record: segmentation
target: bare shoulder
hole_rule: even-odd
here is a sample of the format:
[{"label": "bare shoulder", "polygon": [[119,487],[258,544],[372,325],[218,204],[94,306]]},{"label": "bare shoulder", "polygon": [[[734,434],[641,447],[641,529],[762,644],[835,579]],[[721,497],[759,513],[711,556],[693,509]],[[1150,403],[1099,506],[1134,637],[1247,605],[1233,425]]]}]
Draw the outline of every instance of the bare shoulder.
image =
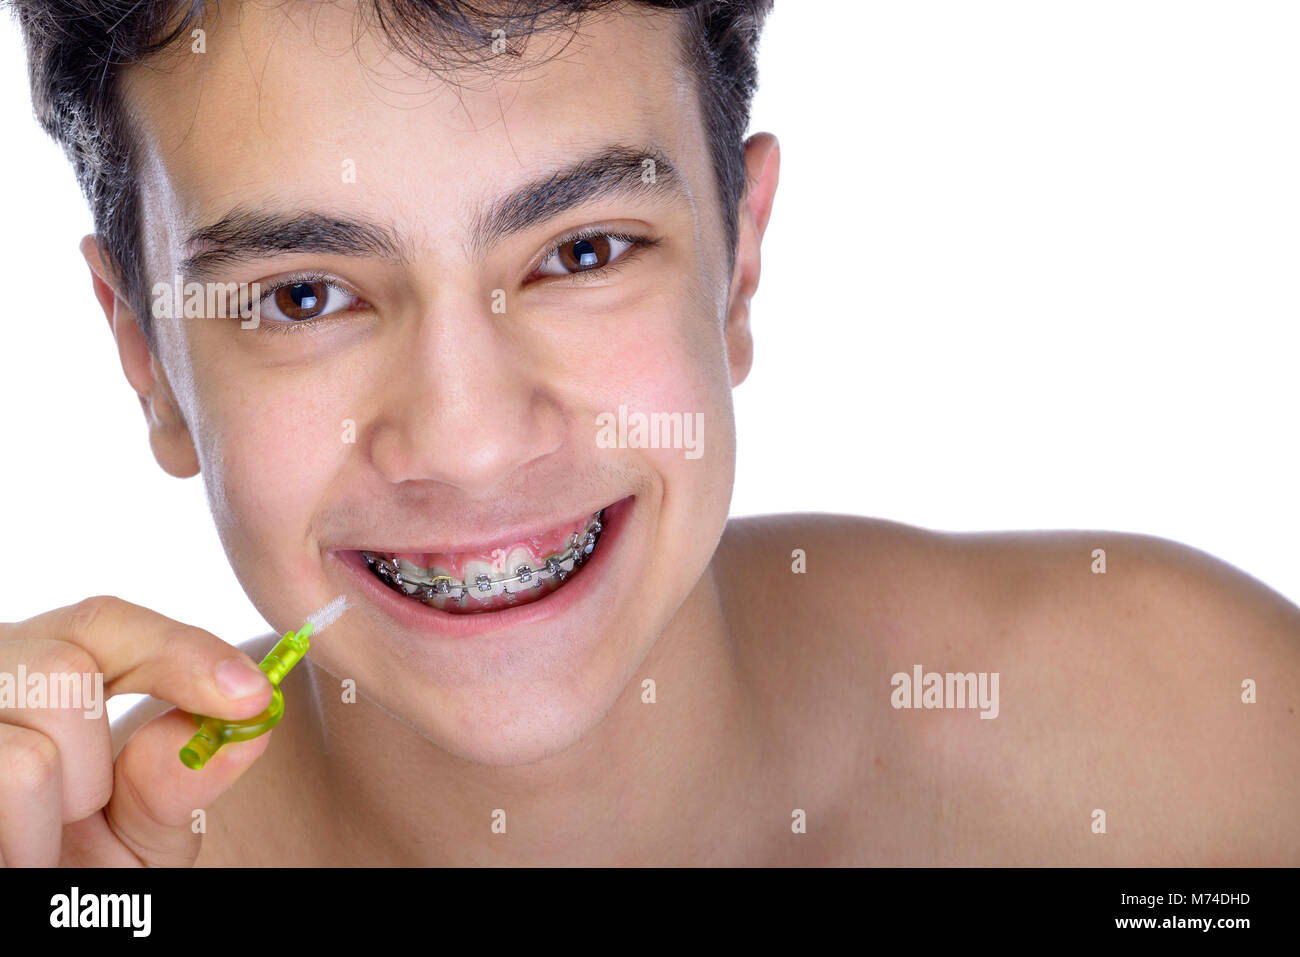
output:
[{"label": "bare shoulder", "polygon": [[[998,864],[1279,864],[1300,862],[1300,832],[1287,810],[1300,796],[1300,744],[1296,715],[1300,660],[1300,609],[1245,573],[1196,549],[1150,536],[1106,532],[942,533],[871,519],[822,515],[786,515],[733,521],[720,547],[715,572],[729,619],[752,642],[755,679],[782,711],[784,726],[827,742],[817,761],[838,761],[845,774],[834,786],[845,841],[863,863]],[[964,678],[997,694],[996,712],[953,699]],[[945,682],[927,702],[909,688],[916,674]]]},{"label": "bare shoulder", "polygon": [[977,779],[979,764],[1005,769],[1006,784],[990,790],[1004,807],[1041,807],[1019,823],[1020,846],[1033,852],[1016,856],[1051,863],[1230,866],[1300,864],[1300,831],[1289,811],[1300,797],[1300,737],[1296,714],[1300,659],[1300,609],[1248,574],[1198,549],[1156,537],[1121,533],[1076,531],[952,536],[963,578],[975,576],[982,658],[1004,668],[998,733],[966,727],[958,741],[970,749],[966,770]]},{"label": "bare shoulder", "polygon": [[[878,825],[893,814],[885,805],[895,803],[912,749],[903,738],[907,726],[887,719],[888,679],[895,663],[916,654],[915,646],[944,631],[944,609],[935,605],[929,584],[942,575],[948,546],[941,535],[894,522],[832,514],[789,514],[731,520],[716,553],[713,574],[743,671],[767,717],[769,766],[782,768],[773,789],[807,813],[808,830],[789,862],[804,864],[867,864],[897,861],[887,830]],[[792,808],[773,806],[769,813],[788,817]]]},{"label": "bare shoulder", "polygon": [[[975,585],[971,573],[959,560],[959,552],[950,536],[905,524],[856,516],[809,513],[750,517],[730,521],[718,550],[713,572],[729,621],[757,643],[754,650],[784,675],[804,661],[813,667],[804,680],[831,673],[854,685],[869,680],[894,650],[913,646],[919,637],[949,632],[960,601],[936,601]],[[780,647],[792,650],[790,655],[778,654]]]}]

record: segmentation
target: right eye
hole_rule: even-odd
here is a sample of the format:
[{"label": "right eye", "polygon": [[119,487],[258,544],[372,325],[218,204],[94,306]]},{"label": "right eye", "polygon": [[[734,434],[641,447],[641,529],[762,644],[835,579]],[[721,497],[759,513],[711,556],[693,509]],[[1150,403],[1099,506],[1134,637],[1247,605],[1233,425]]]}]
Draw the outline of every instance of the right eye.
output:
[{"label": "right eye", "polygon": [[359,296],[339,285],[322,279],[308,278],[289,280],[263,292],[258,302],[259,316],[272,322],[293,323],[309,321],[351,308],[353,303],[365,303]]}]

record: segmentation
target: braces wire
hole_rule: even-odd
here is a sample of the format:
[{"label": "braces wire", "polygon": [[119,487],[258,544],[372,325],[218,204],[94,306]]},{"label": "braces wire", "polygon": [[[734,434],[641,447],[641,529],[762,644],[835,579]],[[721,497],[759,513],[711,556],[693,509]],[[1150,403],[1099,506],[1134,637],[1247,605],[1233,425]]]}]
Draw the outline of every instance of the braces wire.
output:
[{"label": "braces wire", "polygon": [[[494,579],[487,575],[479,575],[472,581],[461,581],[445,574],[426,578],[404,573],[394,560],[363,553],[364,559],[372,570],[384,581],[407,595],[423,601],[435,597],[445,597],[463,603],[470,593],[491,594],[504,592],[504,585],[518,582],[525,583],[536,580],[534,588],[541,587],[542,581],[557,577],[562,583],[574,569],[581,566],[594,549],[602,531],[603,508],[581,534],[573,534],[565,551],[547,556],[541,568],[533,568],[527,564],[518,565],[513,575]],[[406,585],[417,586],[413,591],[407,591]]]}]

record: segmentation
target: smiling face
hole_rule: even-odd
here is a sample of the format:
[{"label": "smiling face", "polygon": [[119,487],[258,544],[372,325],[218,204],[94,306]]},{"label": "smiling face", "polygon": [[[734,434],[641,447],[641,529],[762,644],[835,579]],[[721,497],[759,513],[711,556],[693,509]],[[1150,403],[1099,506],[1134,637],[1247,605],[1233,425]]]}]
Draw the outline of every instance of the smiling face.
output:
[{"label": "smiling face", "polygon": [[[289,6],[242,3],[206,25],[206,53],[184,51],[158,69],[131,67],[125,93],[143,140],[141,190],[151,282],[259,283],[265,295],[256,329],[238,317],[158,318],[155,371],[130,328],[117,326],[124,367],[150,405],[155,455],[172,473],[202,472],[221,538],[237,576],[258,610],[282,632],[337,594],[348,593],[355,607],[312,649],[311,658],[449,752],[483,763],[523,763],[573,744],[607,712],[674,615],[710,582],[705,573],[726,519],[733,477],[734,437],[730,389],[748,370],[747,303],[757,276],[757,235],[742,228],[736,268],[730,272],[709,149],[689,67],[679,63],[674,14],[621,14],[584,21],[581,34],[533,37],[523,71],[460,77],[458,88],[418,70],[369,34],[355,43],[352,11],[325,3],[305,17]],[[634,446],[639,415],[678,413],[683,426],[703,425],[696,449],[609,447],[622,406]],[[584,565],[525,593],[518,564],[540,570],[603,508],[603,534]],[[400,595],[367,567],[366,553],[400,565],[413,582],[470,582],[465,604]]]}]

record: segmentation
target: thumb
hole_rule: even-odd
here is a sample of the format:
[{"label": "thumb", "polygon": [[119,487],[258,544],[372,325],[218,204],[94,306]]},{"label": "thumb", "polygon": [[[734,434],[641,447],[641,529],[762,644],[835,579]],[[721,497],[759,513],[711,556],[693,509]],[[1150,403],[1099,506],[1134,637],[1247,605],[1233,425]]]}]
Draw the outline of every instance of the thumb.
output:
[{"label": "thumb", "polygon": [[267,748],[273,731],[244,742],[224,744],[200,771],[184,766],[177,753],[197,727],[189,714],[174,708],[141,727],[121,751],[115,763],[113,794],[105,810],[106,821],[118,838],[148,866],[192,866],[200,850],[203,835],[194,826],[196,811],[205,810],[220,797]]}]

